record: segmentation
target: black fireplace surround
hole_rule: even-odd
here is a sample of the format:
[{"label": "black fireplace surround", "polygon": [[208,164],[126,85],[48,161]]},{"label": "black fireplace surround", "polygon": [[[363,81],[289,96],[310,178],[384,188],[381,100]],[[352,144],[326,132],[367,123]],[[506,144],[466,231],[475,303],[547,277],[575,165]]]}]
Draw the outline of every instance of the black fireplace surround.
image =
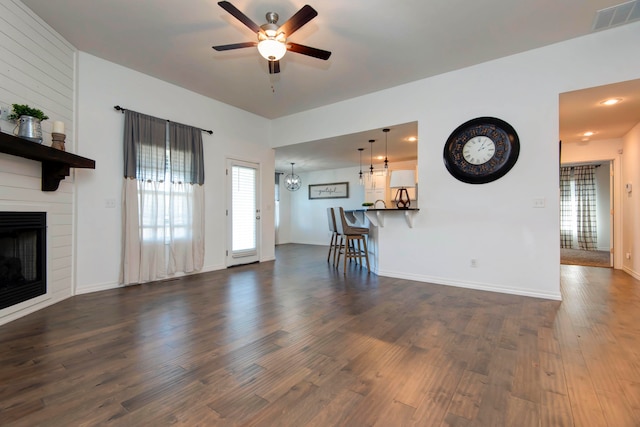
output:
[{"label": "black fireplace surround", "polygon": [[0,310],[47,293],[46,292],[46,212],[0,212]]}]

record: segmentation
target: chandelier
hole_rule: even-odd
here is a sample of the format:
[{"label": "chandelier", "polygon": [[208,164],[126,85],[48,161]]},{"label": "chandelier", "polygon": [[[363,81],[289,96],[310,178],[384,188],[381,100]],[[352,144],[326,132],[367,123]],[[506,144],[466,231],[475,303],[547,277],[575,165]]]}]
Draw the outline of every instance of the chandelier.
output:
[{"label": "chandelier", "polygon": [[301,179],[298,175],[294,174],[294,170],[293,167],[295,163],[291,162],[291,174],[287,174],[285,177],[285,186],[287,190],[292,191],[296,191],[300,188],[302,183]]}]

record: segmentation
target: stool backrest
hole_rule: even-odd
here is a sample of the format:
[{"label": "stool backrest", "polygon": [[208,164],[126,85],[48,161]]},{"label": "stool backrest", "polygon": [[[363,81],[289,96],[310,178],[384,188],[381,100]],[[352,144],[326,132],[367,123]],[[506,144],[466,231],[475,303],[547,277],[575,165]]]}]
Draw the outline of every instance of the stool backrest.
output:
[{"label": "stool backrest", "polygon": [[330,208],[327,208],[327,213],[329,229],[332,232],[337,232],[337,228],[335,214],[334,210],[332,207],[328,207]]},{"label": "stool backrest", "polygon": [[336,218],[336,232],[341,235],[346,235],[344,225],[342,218],[338,213],[338,218]]},{"label": "stool backrest", "polygon": [[337,221],[338,227],[343,231],[339,233],[342,234],[347,234],[351,235],[362,234],[362,232],[356,229],[350,225],[346,218],[344,210],[342,207],[339,207],[339,213],[340,219]]}]

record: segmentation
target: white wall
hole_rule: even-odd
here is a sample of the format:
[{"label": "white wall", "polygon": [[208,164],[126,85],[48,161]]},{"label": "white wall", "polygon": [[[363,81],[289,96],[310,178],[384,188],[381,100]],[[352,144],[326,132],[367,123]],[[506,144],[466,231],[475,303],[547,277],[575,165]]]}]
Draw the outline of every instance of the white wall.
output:
[{"label": "white wall", "polygon": [[[10,0],[0,0],[0,86],[0,106],[9,107],[13,104],[26,104],[41,110],[51,118],[43,122],[44,144],[51,145],[50,131],[54,120],[64,121],[66,125],[66,150],[77,154],[73,129],[74,84],[74,48],[19,2]],[[58,190],[54,192],[41,192],[41,164],[35,161],[0,153],[0,211],[47,211],[48,239],[47,294],[17,305],[0,310],[0,325],[70,296],[73,289],[73,250],[74,194],[75,190],[73,174],[61,182]],[[16,124],[7,121],[0,121],[1,132],[12,133]]]},{"label": "white wall", "polygon": [[[640,281],[640,159],[640,122],[634,128],[623,137],[623,142],[622,189],[622,209],[624,234],[622,246],[623,264],[623,270]],[[632,191],[629,193],[623,188],[627,184],[632,184]],[[628,253],[630,258],[625,258]]]},{"label": "white wall", "polygon": [[[290,235],[292,242],[304,244],[323,245],[329,245],[331,235],[328,227],[327,208],[341,206],[346,209],[362,209],[362,203],[364,199],[364,188],[359,185],[358,167],[300,173],[303,184],[301,189],[290,193],[291,214]],[[336,183],[334,182],[349,182],[349,197],[337,199],[319,199],[309,200],[308,184]]]},{"label": "white wall", "polygon": [[279,193],[280,193],[279,208],[279,213],[278,217],[279,223],[279,227],[276,238],[276,244],[283,244],[292,243],[291,236],[291,197],[293,193],[285,189],[284,178],[285,174],[280,174]]},{"label": "white wall", "polygon": [[[275,120],[272,132],[281,136],[274,144],[281,146],[333,137],[383,126],[387,123],[418,121],[419,131],[418,159],[420,211],[411,230],[400,220],[388,224],[398,229],[380,236],[380,273],[390,276],[556,299],[560,298],[558,173],[558,97],[560,93],[640,77],[640,55],[630,55],[640,43],[640,23],[635,23],[542,48]],[[442,163],[442,150],[447,137],[461,123],[478,116],[495,116],[505,120],[515,127],[521,142],[520,157],[514,168],[503,178],[485,185],[464,184],[451,177]],[[544,198],[547,206],[541,210],[532,207],[534,198]],[[470,268],[471,258],[478,260],[478,268]],[[380,104],[390,108],[379,109]]]},{"label": "white wall", "polygon": [[[270,122],[265,119],[85,53],[80,53],[78,72],[78,145],[85,156],[96,159],[96,170],[91,172],[78,171],[78,202],[77,217],[78,239],[77,270],[77,293],[83,293],[117,286],[121,255],[121,205],[123,173],[122,146],[124,116],[112,108],[117,105],[147,114],[194,126],[213,130],[213,135],[203,133],[205,161],[205,258],[203,271],[225,268],[225,252],[227,248],[225,211],[227,198],[225,169],[227,157],[259,163],[262,183],[261,192],[261,207],[262,229],[260,240],[261,261],[274,260],[274,151],[269,147]],[[107,199],[116,199],[116,208],[106,208]]]}]

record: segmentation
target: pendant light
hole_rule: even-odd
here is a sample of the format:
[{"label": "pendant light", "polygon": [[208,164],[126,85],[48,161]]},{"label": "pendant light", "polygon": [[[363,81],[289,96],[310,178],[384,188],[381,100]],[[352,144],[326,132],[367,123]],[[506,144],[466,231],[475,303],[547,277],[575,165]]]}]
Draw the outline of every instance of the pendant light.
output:
[{"label": "pendant light", "polygon": [[372,139],[370,141],[369,139],[370,147],[370,153],[371,159],[369,171],[370,170],[369,176],[371,180],[372,176],[373,178],[374,168],[372,162],[372,157],[373,159],[372,152],[372,146],[375,141],[376,140]]},{"label": "pendant light", "polygon": [[387,176],[388,176],[389,172],[388,171],[388,158],[387,156],[388,132],[391,130],[387,128],[381,130],[385,133],[385,150],[384,169],[384,175]]},{"label": "pendant light", "polygon": [[302,183],[300,178],[298,175],[294,174],[294,170],[293,167],[295,163],[291,162],[291,174],[286,175],[285,180],[285,186],[287,190],[292,191],[296,191],[300,188]]},{"label": "pendant light", "polygon": [[359,158],[360,158],[359,162],[360,166],[359,175],[359,183],[360,185],[364,185],[364,182],[362,168],[362,150],[363,152],[364,148],[359,148],[357,149],[359,152]]}]

